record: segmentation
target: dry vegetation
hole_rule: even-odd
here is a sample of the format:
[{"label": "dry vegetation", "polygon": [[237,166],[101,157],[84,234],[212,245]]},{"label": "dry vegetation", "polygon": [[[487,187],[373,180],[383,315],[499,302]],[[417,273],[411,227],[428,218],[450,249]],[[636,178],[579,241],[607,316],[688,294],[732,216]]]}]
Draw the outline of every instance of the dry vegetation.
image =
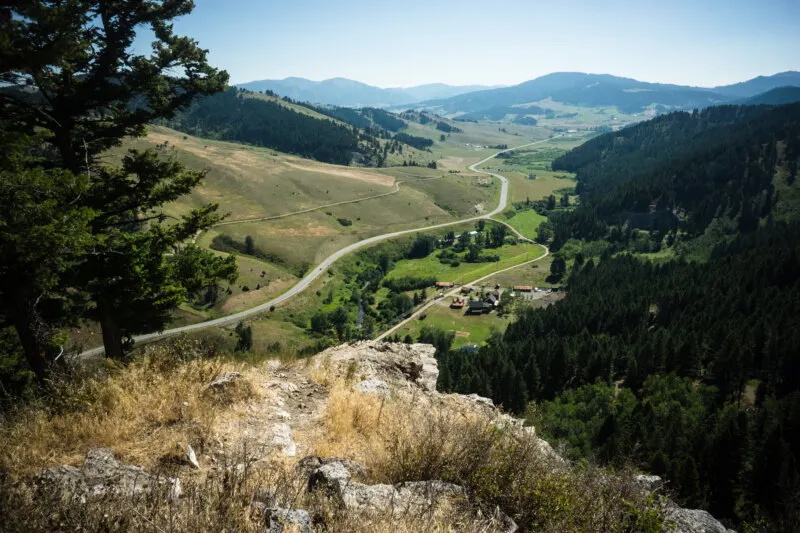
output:
[{"label": "dry vegetation", "polygon": [[[230,447],[211,468],[193,469],[181,462],[179,453],[188,441],[201,447],[217,438],[221,423],[263,405],[259,386],[268,371],[265,364],[238,364],[193,341],[181,340],[148,350],[141,359],[125,367],[107,366],[100,377],[82,379],[79,385],[64,387],[45,406],[31,407],[10,415],[0,430],[0,515],[5,517],[0,530],[21,531],[105,530],[109,531],[264,531],[264,508],[274,506],[307,509],[315,520],[315,531],[392,532],[447,531],[482,532],[496,531],[492,517],[501,509],[518,521],[522,531],[565,532],[661,531],[661,516],[656,506],[631,481],[631,472],[612,473],[591,467],[567,468],[544,457],[534,438],[492,424],[490,418],[461,398],[425,393],[414,387],[395,390],[389,397],[355,392],[351,384],[363,377],[355,361],[338,367],[323,357],[282,366],[281,375],[308,377],[327,390],[316,429],[307,433],[306,448],[323,457],[342,457],[362,462],[366,467],[365,483],[395,483],[407,481],[445,480],[465,487],[467,499],[435,502],[429,508],[395,516],[344,512],[323,495],[306,493],[307,474],[297,469],[294,458],[252,456],[245,447]],[[152,471],[180,477],[184,491],[179,499],[171,498],[162,487],[136,497],[101,496],[82,503],[24,482],[43,467],[80,462],[89,447],[111,447],[123,461],[145,466]],[[244,377],[220,395],[204,386],[221,372],[240,370]]]}]

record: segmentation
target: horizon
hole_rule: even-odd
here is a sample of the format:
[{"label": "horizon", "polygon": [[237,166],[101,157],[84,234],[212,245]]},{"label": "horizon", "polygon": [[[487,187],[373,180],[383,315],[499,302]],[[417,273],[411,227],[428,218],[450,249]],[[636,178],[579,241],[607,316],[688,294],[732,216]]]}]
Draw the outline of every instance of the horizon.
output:
[{"label": "horizon", "polygon": [[[435,83],[454,85],[514,85],[554,72],[582,72],[610,74],[646,82],[706,87],[725,85],[800,68],[800,60],[793,51],[800,49],[800,3],[789,0],[762,2],[713,0],[705,2],[679,0],[667,4],[612,0],[600,6],[588,0],[582,0],[565,7],[512,0],[496,1],[490,9],[475,0],[466,0],[457,6],[441,1],[408,0],[400,4],[378,5],[362,0],[333,5],[321,0],[300,0],[289,5],[246,0],[227,2],[204,0],[190,14],[176,20],[176,33],[194,38],[209,51],[210,63],[229,72],[232,85],[267,79],[277,80],[289,77],[322,80],[340,77],[382,88],[403,88]],[[138,53],[148,53],[152,32],[143,29],[133,46]]]},{"label": "horizon", "polygon": [[[456,87],[471,86],[481,86],[487,89],[511,87],[529,81],[552,74],[568,74],[609,75],[621,78],[630,78],[630,76],[622,76],[609,72],[554,71],[513,84],[489,84],[485,85],[480,83],[450,84],[436,81],[430,82],[423,82],[415,85],[397,86],[382,86],[365,84],[380,89],[407,89],[430,85],[447,85]],[[315,83],[320,83],[340,79],[364,84],[366,83],[359,80],[338,76],[321,79],[312,79],[301,76],[287,76],[283,78],[265,78],[233,83],[229,84],[235,86],[262,81],[284,81],[290,79],[301,79]],[[758,74],[750,78],[740,80],[727,84],[711,86],[689,85],[683,86],[702,89],[711,89],[722,86],[731,85],[752,80],[761,77],[767,78],[781,74],[794,73],[800,72],[800,70],[786,70],[784,71]],[[668,82],[646,80],[632,78],[640,82],[659,84],[672,84]]]}]

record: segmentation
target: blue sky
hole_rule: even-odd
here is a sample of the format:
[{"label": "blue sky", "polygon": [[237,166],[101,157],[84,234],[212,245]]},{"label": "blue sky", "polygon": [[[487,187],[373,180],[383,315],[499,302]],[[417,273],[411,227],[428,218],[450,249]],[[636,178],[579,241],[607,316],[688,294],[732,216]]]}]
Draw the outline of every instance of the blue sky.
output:
[{"label": "blue sky", "polygon": [[[211,63],[230,72],[232,83],[297,76],[318,80],[340,76],[383,87],[408,86],[436,82],[455,84],[514,84],[555,71],[578,71],[613,74],[648,81],[707,86],[726,84],[787,70],[800,70],[800,0],[644,0],[630,1],[448,0],[196,0],[195,12],[175,22],[176,32],[196,38],[209,51]],[[143,48],[146,33],[136,47]]]}]

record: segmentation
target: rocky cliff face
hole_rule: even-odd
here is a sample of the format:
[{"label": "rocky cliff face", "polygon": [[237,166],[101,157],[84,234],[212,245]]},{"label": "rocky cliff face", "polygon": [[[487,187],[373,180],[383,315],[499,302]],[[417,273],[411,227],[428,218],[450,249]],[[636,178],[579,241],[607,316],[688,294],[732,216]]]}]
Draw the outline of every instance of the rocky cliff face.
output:
[{"label": "rocky cliff face", "polygon": [[[662,496],[663,482],[655,476],[621,477],[600,471],[579,472],[536,435],[535,429],[495,407],[489,399],[473,395],[442,394],[435,391],[438,372],[433,346],[418,344],[363,343],[334,347],[307,360],[285,365],[273,360],[262,367],[221,374],[204,386],[204,394],[223,397],[226,389],[245,381],[253,392],[247,400],[231,404],[215,422],[212,434],[198,436],[171,459],[169,466],[146,469],[119,461],[110,449],[90,449],[83,464],[51,467],[35,477],[35,488],[71,505],[90,507],[103,500],[107,504],[127,498],[140,503],[148,497],[152,507],[165,506],[177,515],[208,500],[207,490],[230,490],[228,513],[242,512],[241,530],[294,531],[418,531],[450,529],[465,531],[567,531],[664,530],[687,533],[729,533],[721,524],[705,511],[682,509]],[[126,527],[136,522],[135,517],[127,516]],[[187,531],[199,523],[187,521]],[[568,514],[588,513],[586,519]]]}]

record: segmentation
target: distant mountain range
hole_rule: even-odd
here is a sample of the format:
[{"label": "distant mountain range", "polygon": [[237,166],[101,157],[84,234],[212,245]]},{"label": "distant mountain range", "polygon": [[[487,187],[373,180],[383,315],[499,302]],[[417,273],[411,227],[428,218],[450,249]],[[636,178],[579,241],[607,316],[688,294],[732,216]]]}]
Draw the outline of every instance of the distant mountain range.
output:
[{"label": "distant mountain range", "polygon": [[534,103],[550,98],[554,101],[568,104],[592,107],[601,106],[615,106],[623,112],[633,113],[638,112],[651,105],[660,105],[668,109],[705,107],[751,97],[779,87],[800,86],[800,72],[791,71],[769,76],[760,76],[751,80],[731,85],[708,88],[642,82],[637,80],[604,74],[593,74],[566,72],[549,74],[514,86],[473,92],[446,98],[428,100],[418,103],[413,107],[427,109],[444,114],[470,114],[473,118],[476,113],[486,112],[491,115],[495,109]]},{"label": "distant mountain range", "polygon": [[350,107],[373,106],[389,106],[410,104],[426,100],[446,98],[465,93],[494,88],[490,86],[475,85],[455,86],[439,83],[429,84],[406,88],[381,88],[344,78],[336,78],[320,81],[314,81],[303,78],[292,77],[280,80],[260,80],[236,85],[252,91],[269,90],[279,95],[302,101]]},{"label": "distant mountain range", "polygon": [[[269,90],[279,95],[302,101],[348,107],[388,107],[392,109],[425,109],[444,115],[478,119],[497,120],[521,107],[528,107],[527,114],[535,114],[544,110],[530,105],[548,99],[562,103],[589,107],[614,106],[624,113],[636,113],[655,104],[658,111],[699,108],[726,103],[784,103],[797,100],[793,88],[800,87],[800,72],[789,71],[769,76],[761,76],[739,83],[708,88],[644,82],[633,79],[604,74],[565,72],[552,73],[514,86],[502,87],[470,86],[454,86],[443,84],[430,84],[407,88],[380,88],[344,78],[335,78],[318,82],[300,78],[255,81],[237,85],[253,91]],[[781,93],[772,95],[762,102],[756,96],[781,88]]]}]

